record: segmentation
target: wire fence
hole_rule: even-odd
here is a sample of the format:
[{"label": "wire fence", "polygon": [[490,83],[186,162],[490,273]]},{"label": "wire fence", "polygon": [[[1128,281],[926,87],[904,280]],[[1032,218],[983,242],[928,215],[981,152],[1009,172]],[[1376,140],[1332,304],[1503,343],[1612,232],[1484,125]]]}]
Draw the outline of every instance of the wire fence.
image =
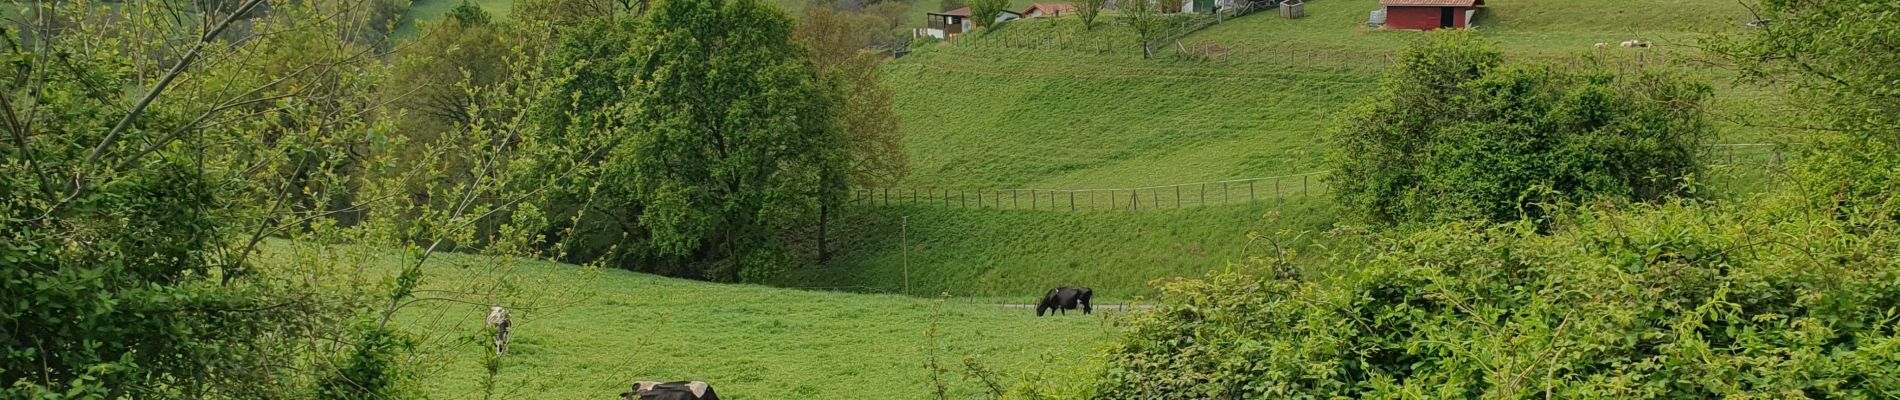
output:
[{"label": "wire fence", "polygon": [[1061,211],[1132,211],[1185,208],[1286,200],[1324,192],[1326,185],[1318,177],[1324,170],[1305,174],[1141,187],[1094,189],[982,189],[892,188],[855,190],[850,200],[853,205],[885,206],[898,205],[933,205],[951,208],[1042,210]]},{"label": "wire fence", "polygon": [[[853,206],[929,206],[964,209],[1037,210],[1076,212],[1099,211],[1145,211],[1287,201],[1328,193],[1331,187],[1321,176],[1329,171],[1324,170],[1299,174],[1138,187],[1082,189],[1047,188],[973,189],[929,187],[854,189],[847,200]],[[1767,179],[1785,162],[1784,149],[1776,144],[1711,144],[1704,155],[1709,173],[1719,186],[1737,188],[1738,182]]]}]

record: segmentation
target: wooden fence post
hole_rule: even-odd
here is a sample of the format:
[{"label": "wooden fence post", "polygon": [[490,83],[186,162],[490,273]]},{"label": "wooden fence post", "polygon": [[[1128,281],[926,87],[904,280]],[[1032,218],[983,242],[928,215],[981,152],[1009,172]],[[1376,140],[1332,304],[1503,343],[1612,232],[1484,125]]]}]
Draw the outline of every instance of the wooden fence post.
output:
[{"label": "wooden fence post", "polygon": [[1019,189],[1011,189],[1012,201],[1012,208],[1019,208]]},{"label": "wooden fence post", "polygon": [[1257,200],[1255,193],[1255,185],[1256,181],[1253,180],[1249,180],[1249,203],[1253,202]]},{"label": "wooden fence post", "polygon": [[1039,197],[1036,193],[1036,190],[1032,189],[1030,190],[1032,197],[1032,210],[1037,209],[1037,205]]},{"label": "wooden fence post", "polygon": [[1302,196],[1310,196],[1310,188],[1308,184],[1308,176],[1302,174]]},{"label": "wooden fence post", "polygon": [[1069,204],[1072,212],[1076,211],[1075,200],[1075,192],[1070,190],[1069,195]]},{"label": "wooden fence post", "polygon": [[1281,194],[1281,177],[1275,177],[1274,191],[1274,195],[1275,199],[1279,202],[1284,203],[1284,199]]},{"label": "wooden fence post", "polygon": [[1136,190],[1131,190],[1131,210],[1139,210],[1138,189],[1134,189]]},{"label": "wooden fence post", "polygon": [[1182,207],[1181,198],[1180,185],[1174,186],[1176,197],[1176,208],[1178,209]]},{"label": "wooden fence post", "polygon": [[1223,200],[1222,205],[1229,203],[1229,182],[1222,182],[1222,190]]}]

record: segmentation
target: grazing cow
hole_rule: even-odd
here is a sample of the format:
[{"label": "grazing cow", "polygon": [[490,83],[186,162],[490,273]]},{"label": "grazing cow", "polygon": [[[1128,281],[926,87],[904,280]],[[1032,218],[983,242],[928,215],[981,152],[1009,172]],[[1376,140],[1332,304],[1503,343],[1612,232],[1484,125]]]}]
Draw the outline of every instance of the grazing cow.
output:
[{"label": "grazing cow", "polygon": [[718,400],[718,396],[708,384],[698,381],[685,381],[665,382],[641,381],[634,384],[631,390],[620,395],[623,400]]},{"label": "grazing cow", "polygon": [[494,347],[498,356],[504,354],[507,348],[510,336],[511,321],[507,310],[499,306],[491,306],[491,312],[486,319],[486,328],[494,332]]},{"label": "grazing cow", "polygon": [[1076,309],[1079,304],[1085,315],[1092,312],[1091,300],[1092,296],[1092,290],[1088,288],[1079,288],[1059,287],[1051,290],[1039,304],[1037,308],[1037,315],[1042,316],[1045,311],[1060,312],[1066,316],[1066,310]]}]

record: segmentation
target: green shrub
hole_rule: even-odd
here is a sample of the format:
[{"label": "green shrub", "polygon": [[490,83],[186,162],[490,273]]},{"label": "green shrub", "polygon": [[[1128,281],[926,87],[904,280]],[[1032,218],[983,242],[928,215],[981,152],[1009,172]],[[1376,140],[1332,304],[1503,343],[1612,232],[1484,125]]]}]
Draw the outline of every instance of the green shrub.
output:
[{"label": "green shrub", "polygon": [[1474,219],[1502,222],[1517,220],[1534,201],[1583,201],[1602,196],[1652,202],[1678,192],[1688,177],[1699,170],[1697,154],[1712,132],[1702,110],[1711,88],[1676,74],[1647,68],[1628,69],[1589,57],[1570,65],[1506,64],[1497,49],[1471,33],[1445,31],[1402,51],[1382,82],[1382,93],[1335,132],[1334,183],[1338,200],[1359,218],[1380,223],[1423,222]]},{"label": "green shrub", "polygon": [[[1232,270],[1200,280],[1179,280],[1162,285],[1164,306],[1130,321],[1129,333],[1109,351],[1101,398],[1526,398],[1668,398],[1773,397],[1880,398],[1900,392],[1900,334],[1895,330],[1900,314],[1900,239],[1890,222],[1840,222],[1766,202],[1748,207],[1718,208],[1677,201],[1665,204],[1586,210],[1556,219],[1544,235],[1531,223],[1493,225],[1458,223],[1392,238],[1375,238],[1369,247],[1337,259],[1323,280],[1260,278]],[[1851,229],[1873,223],[1881,229]]]}]

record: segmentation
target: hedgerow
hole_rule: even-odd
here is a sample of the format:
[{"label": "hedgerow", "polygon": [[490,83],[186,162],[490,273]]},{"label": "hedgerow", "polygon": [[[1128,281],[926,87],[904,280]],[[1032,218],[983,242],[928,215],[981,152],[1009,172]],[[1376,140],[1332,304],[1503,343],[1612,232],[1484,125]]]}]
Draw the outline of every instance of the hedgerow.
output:
[{"label": "hedgerow", "polygon": [[1274,277],[1248,273],[1252,265],[1212,274],[1203,280],[1178,280],[1161,285],[1164,307],[1130,320],[1128,334],[1109,351],[1100,398],[1526,398],[1702,398],[1731,397],[1890,398],[1900,394],[1900,264],[1895,257],[1900,245],[1893,221],[1853,213],[1816,216],[1830,211],[1764,201],[1730,208],[1676,200],[1661,205],[1599,206],[1560,214],[1542,235],[1536,222],[1495,225],[1456,223],[1403,235],[1371,237],[1369,246],[1335,257],[1328,269]]}]

